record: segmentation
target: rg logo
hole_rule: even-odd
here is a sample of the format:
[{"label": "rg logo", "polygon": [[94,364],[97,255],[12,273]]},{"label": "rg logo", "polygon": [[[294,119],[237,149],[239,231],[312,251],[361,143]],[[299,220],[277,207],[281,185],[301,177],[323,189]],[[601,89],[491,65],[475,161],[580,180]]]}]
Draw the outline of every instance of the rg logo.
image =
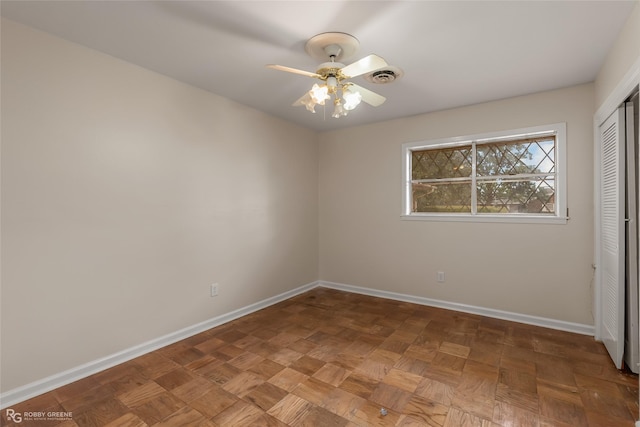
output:
[{"label": "rg logo", "polygon": [[13,422],[17,423],[21,423],[22,419],[22,416],[20,412],[16,412],[16,411],[12,409],[8,409],[7,408],[6,413],[7,418],[12,420]]}]

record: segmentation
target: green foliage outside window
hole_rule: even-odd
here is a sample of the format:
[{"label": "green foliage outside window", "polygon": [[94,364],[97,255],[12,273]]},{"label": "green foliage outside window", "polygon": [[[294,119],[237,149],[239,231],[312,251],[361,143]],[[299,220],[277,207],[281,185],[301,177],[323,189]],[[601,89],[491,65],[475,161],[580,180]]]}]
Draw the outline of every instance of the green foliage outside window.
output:
[{"label": "green foliage outside window", "polygon": [[412,196],[412,212],[428,212],[471,213],[475,207],[476,213],[483,214],[523,213],[528,214],[555,214],[555,163],[556,140],[554,136],[546,136],[541,138],[534,138],[484,143],[470,143],[466,145],[442,148],[422,149],[411,152]]}]

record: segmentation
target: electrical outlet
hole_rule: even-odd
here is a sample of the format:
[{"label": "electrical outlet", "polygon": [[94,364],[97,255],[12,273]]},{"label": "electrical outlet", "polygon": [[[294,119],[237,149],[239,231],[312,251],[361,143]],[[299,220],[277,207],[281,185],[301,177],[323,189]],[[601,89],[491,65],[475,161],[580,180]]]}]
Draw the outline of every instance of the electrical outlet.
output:
[{"label": "electrical outlet", "polygon": [[218,283],[214,283],[210,285],[210,296],[213,297],[218,296],[219,287]]},{"label": "electrical outlet", "polygon": [[446,282],[445,281],[445,272],[441,271],[438,271],[437,274],[437,282],[442,283]]}]

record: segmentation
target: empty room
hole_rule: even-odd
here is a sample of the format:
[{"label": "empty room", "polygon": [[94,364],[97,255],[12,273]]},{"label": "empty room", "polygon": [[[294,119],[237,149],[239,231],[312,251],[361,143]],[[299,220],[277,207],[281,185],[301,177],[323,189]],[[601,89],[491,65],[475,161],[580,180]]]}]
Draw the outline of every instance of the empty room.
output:
[{"label": "empty room", "polygon": [[640,77],[640,1],[0,1],[0,6],[1,279],[0,286],[0,425],[5,426],[537,426],[640,426],[638,387],[640,352],[638,273],[638,109]]}]

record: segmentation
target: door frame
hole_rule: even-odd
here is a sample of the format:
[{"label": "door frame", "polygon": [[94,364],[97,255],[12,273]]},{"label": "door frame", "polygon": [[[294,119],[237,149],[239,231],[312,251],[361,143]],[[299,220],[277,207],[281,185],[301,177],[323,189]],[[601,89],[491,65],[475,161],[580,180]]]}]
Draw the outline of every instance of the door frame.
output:
[{"label": "door frame", "polygon": [[[640,85],[640,57],[633,65],[595,113],[593,123],[594,145],[594,252],[594,272],[593,307],[595,339],[601,341],[602,339],[602,311],[600,269],[601,264],[600,249],[600,177],[600,147],[602,142],[599,130],[600,126],[634,91],[636,87]],[[640,220],[640,214],[637,220]]]}]

